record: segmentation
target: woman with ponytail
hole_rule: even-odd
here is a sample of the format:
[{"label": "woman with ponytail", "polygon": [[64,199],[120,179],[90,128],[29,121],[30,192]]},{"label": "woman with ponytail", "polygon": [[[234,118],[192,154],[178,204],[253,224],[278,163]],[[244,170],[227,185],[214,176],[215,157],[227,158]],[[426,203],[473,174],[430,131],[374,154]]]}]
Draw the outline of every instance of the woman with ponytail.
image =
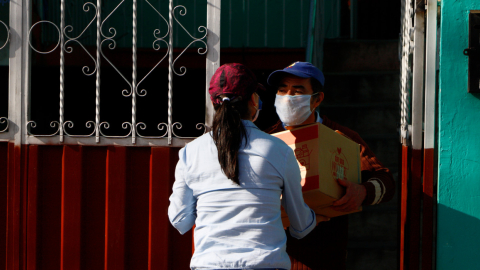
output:
[{"label": "woman with ponytail", "polygon": [[286,251],[286,235],[282,225],[280,208],[281,204],[289,216],[291,224],[289,228],[290,234],[299,239],[308,234],[316,225],[318,221],[324,221],[325,217],[317,216],[304,202],[301,191],[301,175],[293,151],[282,141],[259,130],[254,123],[261,108],[261,100],[256,92],[263,89],[249,69],[240,64],[225,64],[217,69],[211,80],[209,91],[215,110],[212,131],[196,139],[179,151],[179,161],[176,168],[175,181],[168,211],[170,222],[182,235],[196,225],[194,232],[195,250],[191,260],[191,269],[291,269],[290,261]]}]

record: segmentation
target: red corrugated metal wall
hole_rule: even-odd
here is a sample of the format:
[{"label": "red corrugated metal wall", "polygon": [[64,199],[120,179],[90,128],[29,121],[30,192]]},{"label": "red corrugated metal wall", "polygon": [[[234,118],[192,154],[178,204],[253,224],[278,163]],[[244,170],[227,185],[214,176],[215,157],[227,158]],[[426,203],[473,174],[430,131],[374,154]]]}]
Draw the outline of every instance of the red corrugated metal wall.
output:
[{"label": "red corrugated metal wall", "polygon": [[167,216],[168,200],[173,182],[178,149],[174,148],[148,147],[86,146],[48,146],[26,145],[17,148],[11,143],[0,143],[0,233],[0,243],[7,243],[0,246],[0,269],[54,270],[101,269],[136,269],[189,269],[192,247],[192,231],[182,236],[170,225]]}]

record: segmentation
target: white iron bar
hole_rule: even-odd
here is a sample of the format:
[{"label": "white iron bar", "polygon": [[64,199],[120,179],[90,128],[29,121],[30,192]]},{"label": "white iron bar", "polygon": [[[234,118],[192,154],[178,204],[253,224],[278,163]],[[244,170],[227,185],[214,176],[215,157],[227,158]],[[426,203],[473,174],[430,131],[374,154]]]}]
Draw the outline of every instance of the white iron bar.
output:
[{"label": "white iron bar", "polygon": [[[137,0],[133,0],[133,13],[132,36],[132,60],[133,64],[132,71],[132,128],[136,127],[136,104],[137,82]],[[136,132],[132,132],[132,144],[135,144]]]},{"label": "white iron bar", "polygon": [[[104,146],[108,145],[129,146],[148,146],[179,147],[183,147],[194,139],[172,138],[170,145],[166,139],[154,139],[138,137],[135,144],[133,144],[131,138],[119,138],[105,137],[101,139],[99,143],[96,143],[95,137],[84,137],[80,138],[76,137],[70,137],[66,136],[63,144],[68,145],[93,145]],[[41,137],[36,135],[34,136],[28,136],[28,140],[29,144],[34,145],[51,145],[58,144],[58,138],[54,137]]]},{"label": "white iron bar", "polygon": [[[2,129],[0,126],[0,133],[4,133],[7,132],[9,125],[9,119],[6,117],[1,117],[0,115],[0,124],[6,126]],[[0,23],[4,25],[7,32],[7,38],[4,44],[0,46],[0,50],[1,50],[6,47],[10,38],[10,30],[8,26],[2,21],[0,21]]]},{"label": "white iron bar", "polygon": [[[30,69],[30,63],[28,59],[30,54],[30,48],[34,51],[41,54],[49,54],[56,50],[60,45],[61,55],[62,55],[64,46],[63,39],[63,32],[57,25],[50,21],[43,20],[31,25],[31,14],[28,13],[23,17],[27,19],[23,23],[24,33],[28,33],[24,39],[23,42],[24,47],[22,47],[25,52],[23,53],[25,57],[22,61],[27,61],[22,68],[25,73],[22,74],[22,79],[25,84],[23,89],[25,97],[25,103],[23,123],[19,121],[15,121],[15,123],[22,123],[22,127],[24,124],[25,130],[24,135],[43,137],[50,137],[55,136],[61,133],[60,140],[63,140],[63,124],[57,121],[53,121],[50,123],[50,127],[58,129],[54,133],[45,135],[35,135],[30,132],[28,128],[36,128],[36,122],[30,119]],[[52,24],[57,30],[59,37],[56,46],[51,50],[46,52],[35,49],[30,42],[30,35],[34,27],[43,23]],[[63,76],[62,78],[63,72],[61,69],[60,84],[60,120],[63,121]],[[27,0],[26,9],[30,10],[29,2]],[[60,62],[62,65],[63,61],[61,56]]]},{"label": "white iron bar", "polygon": [[[90,12],[90,5],[93,6],[95,12],[93,17],[87,25],[80,34],[75,37],[71,37],[66,33],[73,32],[73,26],[71,25],[65,26],[65,23],[63,24],[62,33],[63,34],[62,39],[67,38],[67,41],[63,42],[64,46],[62,53],[73,53],[73,47],[67,45],[72,42],[76,42],[87,54],[92,60],[94,64],[94,69],[90,74],[90,69],[88,66],[84,66],[82,69],[83,74],[87,76],[91,76],[98,70],[95,58],[89,52],[78,39],[82,36],[93,23],[97,18],[98,9],[92,2],[88,2],[83,5],[83,12]],[[89,137],[94,135],[96,131],[96,122],[92,121],[87,121],[85,126],[88,128],[93,130],[90,134],[84,135],[79,135],[71,134],[67,132],[67,128],[73,128],[75,124],[71,121],[64,121],[62,126],[64,135],[71,137]],[[67,10],[65,9],[63,14],[64,14],[62,18],[64,23]],[[64,66],[61,66],[61,72],[63,73],[65,69]],[[63,78],[63,88],[64,86],[64,75]],[[65,8],[65,3],[63,7]]]},{"label": "white iron bar", "polygon": [[60,4],[61,18],[60,24],[60,28],[62,31],[60,34],[60,44],[61,42],[60,49],[60,96],[59,113],[60,117],[59,122],[60,142],[63,142],[64,138],[64,82],[64,67],[65,69],[64,62],[64,38],[63,31],[65,27],[65,0],[61,0]]},{"label": "white iron bar", "polygon": [[[26,128],[26,124],[30,118],[30,107],[31,99],[30,101],[31,79],[31,63],[30,59],[31,53],[28,45],[29,43],[29,34],[28,36],[30,26],[32,23],[32,1],[24,0],[23,3],[23,14],[20,19],[23,20],[22,33],[22,67],[23,72],[20,78],[23,84],[22,88],[22,92],[17,94],[23,95],[23,100],[19,97],[20,103],[17,114],[19,115],[19,121],[15,123],[19,126],[18,131],[20,135],[22,144],[28,143]],[[12,55],[9,57],[13,57]]]},{"label": "white iron bar", "polygon": [[10,19],[9,26],[12,34],[10,37],[9,64],[9,111],[8,116],[11,124],[8,134],[11,134],[10,140],[12,140],[17,147],[25,143],[25,119],[29,109],[25,106],[29,96],[28,89],[29,81],[25,79],[29,72],[29,65],[28,52],[29,48],[27,39],[29,27],[31,23],[30,14],[30,1],[18,1],[14,4],[10,5]]},{"label": "white iron bar", "polygon": [[[95,131],[96,127],[95,123],[92,121],[87,121],[86,126],[88,128],[93,128],[93,133],[86,135],[77,135],[69,134],[66,130],[66,128],[73,128],[74,124],[72,121],[64,121],[64,114],[65,80],[65,52],[69,53],[73,53],[73,47],[67,46],[68,43],[75,42],[80,45],[83,49],[91,58],[95,65],[95,69],[92,73],[88,73],[90,70],[88,66],[83,66],[82,71],[86,76],[90,76],[97,71],[96,61],[93,57],[78,40],[86,31],[96,18],[97,12],[90,22],[77,37],[71,38],[66,32],[73,32],[73,25],[65,26],[65,15],[66,11],[65,6],[65,1],[61,0],[60,5],[60,28],[52,22],[44,20],[33,24],[28,31],[27,39],[29,47],[37,53],[48,54],[56,50],[57,47],[60,46],[60,88],[59,121],[53,121],[50,123],[50,127],[58,129],[53,134],[43,135],[33,135],[27,128],[35,128],[37,124],[35,121],[30,121],[26,120],[27,134],[29,135],[43,137],[54,136],[59,135],[59,141],[63,143],[64,136],[79,137],[85,137],[92,136]],[[34,48],[30,42],[30,38],[31,32],[35,26],[42,23],[47,23],[53,25],[57,30],[59,34],[59,38],[55,48],[47,52],[40,51]],[[89,4],[96,8],[94,4],[90,2],[88,2],[83,5],[83,10],[87,13],[90,9]],[[64,40],[66,36],[67,41]]]},{"label": "white iron bar", "polygon": [[[201,55],[208,53],[208,48],[207,43],[203,40],[208,36],[208,31],[206,27],[202,26],[197,27],[200,33],[206,33],[202,37],[198,38],[194,37],[180,22],[175,15],[175,11],[178,7],[180,16],[185,16],[187,12],[186,6],[179,5],[174,8],[172,12],[172,17],[183,30],[193,39],[182,51],[175,59],[172,64],[172,72],[178,76],[182,76],[186,74],[187,70],[184,66],[180,67],[180,73],[176,72],[174,67],[176,62],[185,52],[193,43],[199,42],[203,43],[205,47],[203,52],[201,47],[196,51]],[[194,137],[183,137],[175,134],[174,129],[182,129],[183,125],[179,122],[175,122],[171,127],[171,131],[172,135],[178,138],[196,138]],[[208,131],[204,123],[199,123],[195,126],[198,131],[204,129],[204,133]]]},{"label": "white iron bar", "polygon": [[[182,146],[194,137],[182,137],[175,134],[174,129],[182,129],[182,124],[178,122],[173,123],[173,73],[181,76],[185,74],[186,68],[182,66],[179,74],[174,70],[175,63],[194,42],[202,42],[206,47],[197,49],[199,54],[207,54],[207,82],[219,65],[220,0],[208,0],[207,6],[208,14],[209,26],[214,34],[210,40],[207,28],[203,26],[198,27],[198,31],[205,34],[202,38],[197,38],[190,34],[175,16],[175,9],[180,8],[179,15],[183,16],[187,13],[185,6],[174,6],[174,0],[169,0],[169,22],[146,0],[164,20],[168,25],[168,32],[162,37],[158,37],[160,30],[154,30],[153,49],[160,50],[159,42],[164,42],[168,47],[165,55],[150,71],[143,79],[137,78],[137,36],[138,0],[133,0],[132,72],[132,79],[130,83],[103,53],[102,46],[104,42],[109,42],[108,48],[112,50],[116,48],[116,31],[114,27],[109,28],[109,37],[103,33],[102,28],[105,22],[126,0],[121,1],[109,15],[102,21],[101,14],[101,0],[96,1],[97,5],[87,1],[83,6],[85,12],[89,11],[89,5],[94,5],[96,14],[83,31],[75,38],[71,38],[67,33],[74,31],[72,26],[65,27],[65,0],[60,0],[60,27],[49,21],[40,21],[31,26],[30,5],[30,0],[21,0],[21,4],[11,8],[11,20],[19,36],[16,40],[8,32],[12,47],[16,41],[17,48],[22,46],[22,55],[16,55],[10,58],[16,68],[10,75],[10,106],[9,115],[13,116],[12,125],[7,126],[11,131],[15,130],[15,141],[21,143],[26,140],[32,144],[53,144],[57,143],[72,144],[90,144],[109,145],[117,143],[121,145],[135,145]],[[57,129],[53,134],[43,135],[34,135],[29,132],[29,128],[36,128],[36,123],[29,118],[29,95],[28,91],[30,86],[29,67],[29,48],[44,55],[52,52],[60,46],[60,88],[59,121],[51,121],[50,127]],[[85,75],[89,76],[96,72],[95,121],[87,121],[86,128],[93,128],[93,132],[87,135],[75,135],[67,133],[67,128],[73,128],[73,121],[65,121],[65,53],[71,53],[74,47],[68,46],[68,42],[77,42],[89,55],[94,62],[95,70],[89,74],[89,66],[84,66],[82,70]],[[136,96],[145,96],[147,92],[144,88],[139,92],[139,86],[168,55],[169,59],[168,106],[168,123],[161,123],[157,125],[158,130],[166,130],[164,135],[152,137],[143,136],[138,133],[137,127],[142,130],[146,129],[146,124],[136,122]],[[130,131],[126,136],[107,136],[102,131],[102,127],[107,130],[111,125],[107,122],[101,122],[100,113],[100,68],[102,55],[131,88],[122,90],[122,95],[126,97],[132,96],[132,122],[123,122],[122,128]],[[34,26],[42,23],[48,23],[53,25],[59,33],[59,40],[54,49],[47,52],[43,52],[36,49],[30,44],[30,35]],[[173,19],[193,39],[187,47],[174,59],[173,54]],[[78,39],[97,19],[96,60],[85,48]],[[206,105],[205,122],[211,121],[213,114],[213,107],[209,101]],[[200,123],[195,126],[199,130],[203,129],[207,131],[205,124]],[[0,117],[0,124],[10,120],[5,117]],[[23,123],[18,136],[18,123]],[[168,140],[148,140],[159,139],[168,136]],[[208,50],[210,44],[213,50],[210,54]],[[169,35],[168,44],[165,39]]]},{"label": "white iron bar", "polygon": [[[211,127],[213,123],[214,109],[212,103],[210,99],[209,90],[208,92],[211,78],[219,66],[220,60],[220,35],[217,33],[220,33],[221,0],[207,0],[207,45],[209,49],[206,56],[206,75],[205,106],[205,123],[206,127],[205,131],[208,132]],[[267,42],[265,38],[265,43]]]},{"label": "white iron bar", "polygon": [[[116,48],[116,42],[114,39],[117,33],[114,27],[109,27],[109,32],[112,36],[107,36],[102,32],[103,25],[110,17],[126,0],[122,0],[110,13],[102,22],[100,26],[100,31],[101,35],[105,38],[100,44],[99,48],[100,53],[102,56],[122,78],[126,82],[130,88],[130,91],[126,89],[122,90],[122,95],[126,97],[130,97],[135,90],[132,85],[130,81],[128,81],[125,77],[109,59],[103,54],[102,46],[104,42],[111,42],[108,46],[109,49],[112,50]],[[106,135],[102,132],[101,128],[109,129],[110,125],[108,122],[101,122],[98,126],[98,130],[101,136],[108,138],[126,138],[130,136],[134,131],[134,127],[131,123],[127,122],[122,123],[122,128],[127,130],[130,126],[130,130],[128,134],[124,136],[112,136]],[[101,9],[101,7],[98,8]]]},{"label": "white iron bar", "polygon": [[413,34],[412,36],[413,30],[412,25],[413,11],[412,0],[402,0],[402,35],[400,40],[401,44],[401,69],[400,88],[401,126],[401,141],[403,145],[408,145],[410,137],[409,125],[411,120],[410,117],[411,107],[410,103],[411,95],[411,86],[410,86],[412,75],[410,56],[413,50]]},{"label": "white iron bar", "polygon": [[100,51],[101,43],[101,28],[102,24],[101,17],[101,0],[97,0],[97,22],[96,27],[97,25],[96,38],[96,60],[97,58],[96,65],[96,84],[95,115],[95,143],[100,143],[100,131],[99,133],[100,125],[100,75],[101,67],[100,69],[101,57]]},{"label": "white iron bar", "polygon": [[169,62],[168,73],[169,71],[168,78],[168,144],[170,145],[172,142],[172,105],[173,83],[173,0],[169,0],[169,33],[170,31],[169,40]]},{"label": "white iron bar", "polygon": [[425,89],[425,130],[424,139],[425,149],[433,149],[435,140],[435,120],[436,98],[436,54],[437,32],[437,1],[427,1],[427,12],[426,35],[426,54]]},{"label": "white iron bar", "polygon": [[3,46],[10,46],[9,55],[9,74],[8,97],[8,102],[9,106],[8,113],[8,118],[7,120],[10,126],[6,133],[0,133],[0,140],[10,141],[14,141],[17,146],[17,141],[20,137],[19,129],[23,128],[16,125],[17,121],[21,120],[20,116],[23,111],[21,105],[15,103],[20,100],[16,93],[21,93],[22,82],[21,77],[22,59],[18,55],[22,55],[23,50],[18,50],[16,59],[15,57],[14,48],[22,47],[22,35],[21,37],[23,23],[23,5],[21,1],[18,5],[10,5],[10,13],[9,22],[7,22],[9,33],[21,33],[16,35],[9,35],[8,43]]},{"label": "white iron bar", "polygon": [[421,4],[415,8],[414,27],[414,43],[413,72],[412,95],[412,148],[415,150],[421,150],[423,147],[423,112],[424,80],[423,82],[424,74],[424,51],[425,41],[424,43],[425,33],[424,16],[425,14],[423,1],[419,0],[415,1]]},{"label": "white iron bar", "polygon": [[206,54],[208,50],[208,47],[205,41],[202,40],[206,38],[208,32],[206,28],[207,27],[201,26],[198,27],[198,31],[201,33],[205,33],[206,34],[199,38],[194,37],[179,21],[176,17],[175,15],[175,11],[177,8],[184,9],[179,11],[180,16],[185,16],[187,12],[186,8],[183,6],[176,6],[173,10],[172,14],[173,18],[184,31],[193,39],[182,51],[175,59],[173,62],[173,66],[172,67],[173,71],[177,76],[181,76],[185,75],[187,70],[184,66],[180,67],[180,72],[182,73],[177,73],[174,68],[176,62],[185,52],[192,44],[196,42],[200,42],[204,44],[205,48],[203,52],[202,53],[202,48],[200,48],[196,51],[201,55]]},{"label": "white iron bar", "polygon": [[[138,83],[136,87],[136,94],[141,97],[146,96],[148,90],[143,89],[139,91],[141,83],[152,73],[169,54],[169,44],[165,39],[170,32],[170,28],[168,22],[162,14],[147,0],[144,1],[164,20],[167,26],[167,30],[166,34],[161,37],[156,36],[161,33],[160,28],[154,30],[153,35],[155,39],[152,45],[154,50],[158,51],[161,47],[159,43],[162,42],[166,44],[167,50],[165,54],[162,58]],[[157,125],[157,129],[161,131],[165,130],[164,134],[160,136],[147,136],[141,135],[140,130],[145,130],[147,126],[142,122],[138,122],[135,126],[135,131],[137,136],[141,138],[156,139],[164,138],[168,135],[169,131],[169,126],[165,123],[161,123]]]}]

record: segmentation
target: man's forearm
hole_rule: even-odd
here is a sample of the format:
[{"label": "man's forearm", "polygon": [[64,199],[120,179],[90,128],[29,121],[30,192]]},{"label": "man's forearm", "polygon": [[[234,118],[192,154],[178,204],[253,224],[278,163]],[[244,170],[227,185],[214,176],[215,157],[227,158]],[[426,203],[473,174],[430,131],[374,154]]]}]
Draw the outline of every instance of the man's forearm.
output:
[{"label": "man's forearm", "polygon": [[363,205],[370,205],[382,203],[391,200],[394,194],[395,190],[395,183],[392,174],[388,171],[377,171],[366,174],[368,178],[363,178],[363,171],[362,176],[363,181],[362,185],[366,188],[367,193]]}]

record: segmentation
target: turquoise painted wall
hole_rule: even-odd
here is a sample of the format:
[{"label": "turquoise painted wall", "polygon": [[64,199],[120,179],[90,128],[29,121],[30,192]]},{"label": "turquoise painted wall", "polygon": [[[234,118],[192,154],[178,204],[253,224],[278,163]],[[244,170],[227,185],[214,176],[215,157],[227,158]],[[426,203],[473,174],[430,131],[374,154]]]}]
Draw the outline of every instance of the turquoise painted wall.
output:
[{"label": "turquoise painted wall", "polygon": [[468,47],[468,18],[469,10],[480,10],[480,0],[442,0],[440,52],[439,105],[439,150],[437,238],[437,269],[480,269],[480,263],[478,259],[480,252],[480,94],[467,94],[468,62],[468,57],[463,55],[463,50]]}]

